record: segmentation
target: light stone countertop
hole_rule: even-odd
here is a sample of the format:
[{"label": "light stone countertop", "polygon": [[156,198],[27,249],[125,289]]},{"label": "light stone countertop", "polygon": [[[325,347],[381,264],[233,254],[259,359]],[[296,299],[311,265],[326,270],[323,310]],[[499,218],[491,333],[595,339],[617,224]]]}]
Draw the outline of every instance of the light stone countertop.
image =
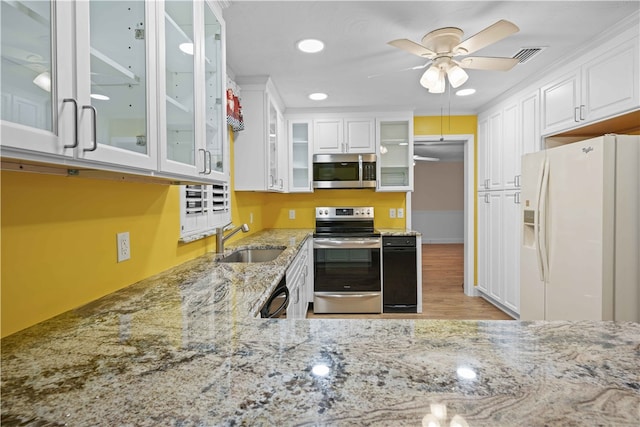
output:
[{"label": "light stone countertop", "polygon": [[140,282],[87,305],[2,339],[2,425],[59,426],[117,425],[154,426],[312,425],[327,426],[376,425],[384,426],[419,425],[440,415],[439,425],[498,426],[592,425],[637,426],[640,421],[640,323],[564,322],[288,319],[253,319],[266,295],[276,285],[303,241],[311,235],[311,230],[267,230],[238,241],[228,247],[287,246],[280,258],[261,265],[219,264],[212,253]]}]

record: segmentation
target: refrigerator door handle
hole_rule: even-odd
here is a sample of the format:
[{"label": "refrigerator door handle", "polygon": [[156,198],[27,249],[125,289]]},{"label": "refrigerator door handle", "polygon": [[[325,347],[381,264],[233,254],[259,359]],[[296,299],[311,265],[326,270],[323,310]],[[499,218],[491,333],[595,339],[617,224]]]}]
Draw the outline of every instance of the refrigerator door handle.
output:
[{"label": "refrigerator door handle", "polygon": [[548,208],[547,205],[547,197],[549,173],[549,163],[546,159],[544,166],[544,170],[540,195],[539,211],[538,247],[542,263],[543,279],[546,283],[548,280],[549,266],[547,242],[546,221],[547,216],[546,213]]},{"label": "refrigerator door handle", "polygon": [[541,199],[542,183],[544,175],[545,169],[545,163],[542,163],[542,166],[539,171],[536,188],[536,209],[534,212],[534,236],[536,257],[539,276],[540,280],[544,282],[544,272],[542,263],[542,259],[540,247],[540,216],[541,206],[540,208]]}]

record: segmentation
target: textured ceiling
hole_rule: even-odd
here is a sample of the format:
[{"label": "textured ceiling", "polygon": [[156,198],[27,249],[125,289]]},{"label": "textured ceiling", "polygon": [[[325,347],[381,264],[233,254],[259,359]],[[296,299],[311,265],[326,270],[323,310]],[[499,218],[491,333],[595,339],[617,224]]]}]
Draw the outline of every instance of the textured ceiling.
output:
[{"label": "textured ceiling", "polygon": [[[534,78],[567,56],[577,53],[583,45],[640,8],[640,2],[636,1],[510,1],[504,2],[404,1],[233,1],[223,12],[227,27],[227,61],[232,73],[238,76],[267,75],[271,77],[288,109],[329,108],[352,108],[373,110],[406,109],[422,115],[459,114],[474,114],[493,99],[523,81]],[[530,62],[518,65],[509,72],[469,70],[469,80],[462,86],[476,88],[477,94],[464,98],[442,94],[429,94],[418,82],[423,70],[398,71],[423,64],[427,61],[387,45],[388,40],[407,38],[418,42],[428,31],[447,26],[460,27],[465,33],[464,40],[500,19],[507,19],[518,25],[521,31],[477,52],[473,56],[512,56],[523,47],[547,47]],[[323,52],[314,55],[298,52],[294,46],[298,40],[309,37],[322,39],[327,44]],[[318,91],[329,93],[329,98],[321,103],[307,100],[307,94]]]}]

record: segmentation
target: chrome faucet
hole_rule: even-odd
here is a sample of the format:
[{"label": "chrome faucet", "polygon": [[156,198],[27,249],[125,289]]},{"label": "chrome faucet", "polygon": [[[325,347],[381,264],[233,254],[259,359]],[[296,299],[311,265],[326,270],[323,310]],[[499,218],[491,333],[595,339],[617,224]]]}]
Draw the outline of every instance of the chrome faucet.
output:
[{"label": "chrome faucet", "polygon": [[249,231],[249,227],[246,223],[234,229],[226,235],[224,235],[224,229],[228,226],[232,224],[230,223],[223,227],[216,228],[216,253],[220,254],[224,253],[224,242],[240,231],[245,232],[245,233]]}]

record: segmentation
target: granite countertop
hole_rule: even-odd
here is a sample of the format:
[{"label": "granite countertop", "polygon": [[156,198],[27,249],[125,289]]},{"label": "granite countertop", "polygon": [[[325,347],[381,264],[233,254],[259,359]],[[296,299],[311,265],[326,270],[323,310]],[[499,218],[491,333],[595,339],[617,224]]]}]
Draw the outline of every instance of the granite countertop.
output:
[{"label": "granite countertop", "polygon": [[414,230],[396,228],[378,228],[380,229],[376,229],[384,236],[419,236],[422,234]]},{"label": "granite countertop", "polygon": [[267,230],[241,240],[232,246],[287,246],[282,255],[272,262],[252,266],[215,263],[215,255],[206,255],[72,311],[2,339],[2,425],[58,426],[117,425],[155,426],[270,425],[420,425],[437,420],[441,426],[639,425],[640,415],[640,323],[393,320],[254,319],[261,297],[275,286],[310,230]]}]

